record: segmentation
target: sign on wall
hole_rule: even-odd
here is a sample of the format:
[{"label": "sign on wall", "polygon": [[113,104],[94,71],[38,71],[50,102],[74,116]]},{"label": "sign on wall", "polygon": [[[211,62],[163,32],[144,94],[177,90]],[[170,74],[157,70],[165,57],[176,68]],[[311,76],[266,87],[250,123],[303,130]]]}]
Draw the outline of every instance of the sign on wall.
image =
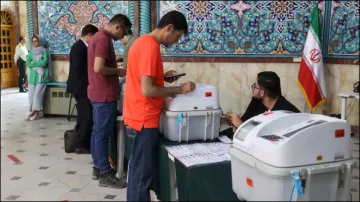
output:
[{"label": "sign on wall", "polygon": [[[49,51],[53,54],[69,54],[71,46],[78,40],[81,34],[81,29],[87,24],[92,24],[102,29],[110,20],[115,15],[121,13],[127,15],[128,1],[38,1],[38,14],[39,34],[46,39],[49,47]],[[120,41],[114,42],[115,54],[123,54],[123,48]]]}]

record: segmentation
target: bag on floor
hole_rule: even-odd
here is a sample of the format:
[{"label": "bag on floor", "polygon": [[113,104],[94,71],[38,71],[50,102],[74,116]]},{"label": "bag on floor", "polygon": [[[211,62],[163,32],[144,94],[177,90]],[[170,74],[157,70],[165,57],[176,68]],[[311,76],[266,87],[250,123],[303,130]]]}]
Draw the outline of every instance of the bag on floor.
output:
[{"label": "bag on floor", "polygon": [[66,153],[71,153],[75,152],[76,147],[76,143],[75,140],[76,142],[75,131],[73,130],[67,130],[66,132],[65,130],[64,139],[64,148]]}]

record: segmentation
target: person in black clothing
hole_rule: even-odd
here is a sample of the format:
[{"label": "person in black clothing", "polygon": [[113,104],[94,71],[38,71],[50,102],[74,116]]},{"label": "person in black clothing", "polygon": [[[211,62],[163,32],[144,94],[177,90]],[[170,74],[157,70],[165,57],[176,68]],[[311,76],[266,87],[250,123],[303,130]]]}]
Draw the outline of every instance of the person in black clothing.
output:
[{"label": "person in black clothing", "polygon": [[276,73],[271,71],[264,71],[257,74],[257,81],[251,86],[253,94],[252,99],[244,115],[240,117],[238,114],[230,112],[227,113],[227,120],[228,124],[232,126],[234,131],[244,122],[253,117],[268,111],[284,110],[291,111],[295,113],[299,113],[300,111],[284,97],[282,96],[281,91],[280,79]]},{"label": "person in black clothing", "polygon": [[72,45],[70,52],[70,67],[69,76],[67,82],[67,92],[73,94],[77,104],[77,122],[75,128],[75,142],[74,140],[75,153],[80,154],[86,153],[89,154],[90,152],[90,144],[92,129],[93,122],[92,117],[92,106],[90,101],[87,95],[88,79],[87,64],[87,50],[88,42],[92,37],[98,30],[98,28],[90,24],[83,27],[80,39]]}]

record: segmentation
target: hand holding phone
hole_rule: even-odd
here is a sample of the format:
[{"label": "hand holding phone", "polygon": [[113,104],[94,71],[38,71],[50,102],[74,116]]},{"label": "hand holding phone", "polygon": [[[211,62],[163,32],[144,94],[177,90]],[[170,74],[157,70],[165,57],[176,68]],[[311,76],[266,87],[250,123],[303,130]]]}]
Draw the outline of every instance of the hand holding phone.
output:
[{"label": "hand holding phone", "polygon": [[184,76],[187,74],[185,73],[176,73],[178,74],[166,75],[165,78],[171,78]]},{"label": "hand holding phone", "polygon": [[174,70],[170,70],[166,72],[164,76],[164,80],[169,83],[171,83],[179,79],[181,75],[182,76],[187,75],[184,73],[178,73]]}]

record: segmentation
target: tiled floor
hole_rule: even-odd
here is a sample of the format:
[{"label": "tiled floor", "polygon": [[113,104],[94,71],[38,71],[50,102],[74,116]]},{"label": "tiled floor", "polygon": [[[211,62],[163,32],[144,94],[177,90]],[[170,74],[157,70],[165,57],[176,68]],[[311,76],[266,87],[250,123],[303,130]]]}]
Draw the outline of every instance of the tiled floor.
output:
[{"label": "tiled floor", "polygon": [[[17,89],[6,89],[1,91],[1,200],[35,201],[62,201],[66,200],[71,201],[126,201],[126,189],[119,189],[103,188],[99,187],[97,181],[91,179],[92,167],[92,160],[90,155],[86,155],[66,154],[63,148],[64,144],[63,136],[65,131],[73,128],[75,124],[75,118],[69,123],[65,117],[45,118],[35,121],[25,121],[24,118],[28,108],[28,104],[27,93],[18,93]],[[22,162],[16,163],[7,156],[12,155]]]},{"label": "tiled floor", "polygon": [[[69,123],[65,117],[57,118],[45,118],[35,121],[25,121],[24,118],[28,108],[27,93],[18,93],[17,89],[6,89],[1,91],[1,200],[10,200],[27,201],[32,200],[41,201],[72,201],[76,200],[81,201],[126,201],[126,189],[119,190],[99,187],[98,182],[91,179],[92,165],[91,155],[86,155],[66,154],[63,148],[64,144],[63,135],[65,130],[73,129],[75,122],[75,118]],[[359,201],[359,162],[357,162],[357,166],[354,171],[352,181],[352,201]],[[359,159],[359,141],[358,137],[354,138],[352,147],[353,155]],[[15,163],[18,159],[21,162]]]}]

